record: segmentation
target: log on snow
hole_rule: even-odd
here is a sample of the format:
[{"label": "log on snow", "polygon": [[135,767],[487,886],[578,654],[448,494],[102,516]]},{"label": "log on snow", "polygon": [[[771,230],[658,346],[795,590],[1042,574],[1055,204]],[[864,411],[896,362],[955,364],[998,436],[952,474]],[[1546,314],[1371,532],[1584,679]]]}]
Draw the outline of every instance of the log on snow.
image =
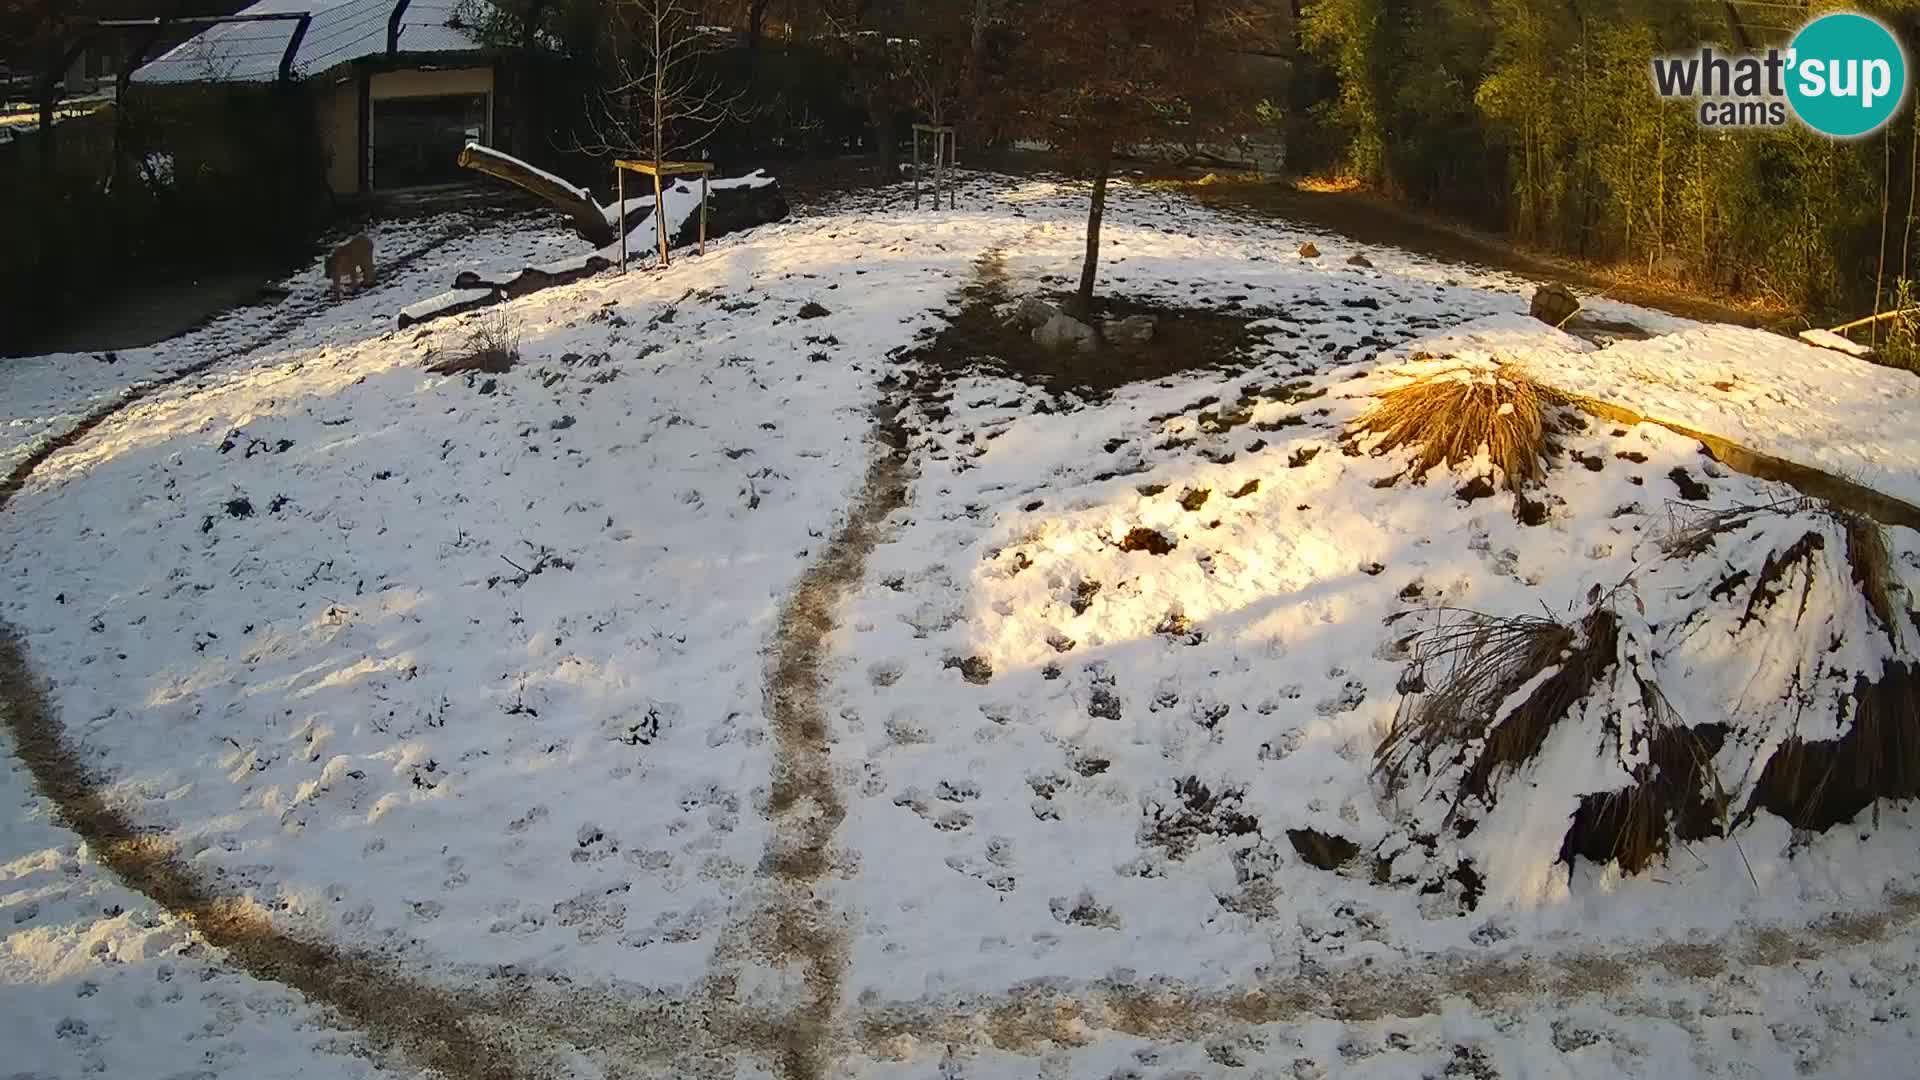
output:
[{"label": "log on snow", "polygon": [[603,247],[617,239],[615,227],[608,222],[602,208],[581,189],[569,185],[555,177],[516,159],[469,143],[460,153],[457,164],[516,185],[547,201],[566,213],[577,233],[597,247]]},{"label": "log on snow", "polygon": [[566,284],[592,276],[610,267],[610,260],[596,254],[541,267],[529,266],[510,274],[487,278],[472,270],[459,272],[454,283],[455,289],[493,288],[499,290],[506,298],[515,299],[543,289]]}]

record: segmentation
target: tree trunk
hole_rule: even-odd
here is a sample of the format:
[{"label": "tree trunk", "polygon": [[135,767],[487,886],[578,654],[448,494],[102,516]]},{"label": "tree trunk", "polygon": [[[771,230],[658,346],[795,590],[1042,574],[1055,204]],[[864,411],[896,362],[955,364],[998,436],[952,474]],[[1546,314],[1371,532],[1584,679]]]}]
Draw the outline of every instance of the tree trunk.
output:
[{"label": "tree trunk", "polygon": [[766,13],[771,0],[751,0],[748,13],[747,48],[750,66],[757,57],[764,33]]},{"label": "tree trunk", "polygon": [[895,165],[896,145],[893,110],[890,102],[884,95],[876,94],[869,97],[868,106],[880,168],[883,176],[888,181],[897,179]]},{"label": "tree trunk", "polygon": [[614,226],[607,221],[601,208],[584,190],[570,187],[514,158],[486,148],[469,145],[462,149],[456,161],[460,166],[478,171],[516,185],[544,199],[567,214],[576,232],[597,247],[611,243],[617,236]]},{"label": "tree trunk", "polygon": [[1083,319],[1091,319],[1093,290],[1097,275],[1100,238],[1109,175],[1111,167],[1112,151],[1109,146],[1102,154],[1095,168],[1087,229],[1086,252],[1076,300],[1076,315]]}]

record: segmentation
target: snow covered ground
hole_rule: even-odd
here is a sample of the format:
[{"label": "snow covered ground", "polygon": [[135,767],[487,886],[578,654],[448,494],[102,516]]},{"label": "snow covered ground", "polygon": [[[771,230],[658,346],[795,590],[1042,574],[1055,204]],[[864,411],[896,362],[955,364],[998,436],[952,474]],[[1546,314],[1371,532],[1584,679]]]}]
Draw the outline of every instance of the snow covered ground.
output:
[{"label": "snow covered ground", "polygon": [[46,439],[71,427],[81,416],[132,388],[201,362],[241,362],[390,330],[398,296],[411,300],[443,290],[461,269],[502,272],[547,262],[581,247],[576,237],[547,214],[501,216],[485,211],[462,211],[376,224],[367,232],[375,247],[376,286],[332,300],[329,282],[319,261],[279,284],[288,294],[281,301],[234,309],[177,338],[148,347],[99,353],[60,353],[0,360],[0,469],[10,470]]},{"label": "snow covered ground", "polygon": [[[818,1042],[836,1077],[1906,1075],[1916,1048],[1915,811],[1895,806],[1813,837],[1764,814],[1734,842],[1698,843],[1635,878],[1585,862],[1541,873],[1575,791],[1541,771],[1537,807],[1432,855],[1392,848],[1414,808],[1369,775],[1406,660],[1385,617],[1435,605],[1565,613],[1648,562],[1678,515],[1778,498],[1783,490],[1707,463],[1693,442],[1653,425],[1573,434],[1527,525],[1506,493],[1465,502],[1466,473],[1388,486],[1404,461],[1343,452],[1338,433],[1417,351],[1496,345],[1552,380],[1721,432],[1790,456],[1817,445],[1851,457],[1811,460],[1897,492],[1919,475],[1920,451],[1880,417],[1911,379],[1806,346],[1610,304],[1601,313],[1666,336],[1599,349],[1524,321],[1526,282],[1282,225],[1224,218],[1156,190],[1118,187],[1108,212],[1102,288],[1118,296],[1254,319],[1239,362],[1095,392],[1036,385],[994,365],[937,371],[913,358],[984,286],[1009,299],[1062,287],[1077,267],[1083,195],[1067,183],[969,176],[956,211],[912,213],[899,189],[722,241],[660,273],[610,274],[400,333],[392,313],[449,286],[454,271],[549,262],[580,247],[555,228],[442,220],[376,242],[429,251],[376,293],[322,307],[318,267],[292,283],[300,318],[253,310],[112,364],[68,355],[0,366],[10,463],[128,384],[209,359],[211,368],[130,407],[40,467],[0,518],[1,612],[47,683],[67,739],[116,806],[173,842],[202,881],[256,903],[280,931],[383,957],[439,985],[475,988],[501,972],[628,996],[715,1002],[700,1060],[570,1057],[571,1075],[806,1075],[724,1037],[723,1009],[771,1018],[802,994],[782,954],[749,944],[781,826],[767,813],[778,760],[766,684],[781,605],[842,523],[870,455],[876,405],[901,405],[912,483],[829,634],[822,693],[839,820],[817,894],[834,932],[838,1005]],[[282,988],[235,974],[54,826],[16,767],[0,858],[0,999],[27,1075],[370,1075],[367,1049]],[[521,363],[505,374],[431,375],[480,320],[505,311],[521,333]],[[1305,864],[1305,829],[1387,855],[1394,884]],[[1642,376],[1738,370],[1743,409],[1706,410],[1685,388]],[[1895,575],[1920,586],[1920,536],[1893,530]],[[1483,867],[1473,889],[1443,872],[1461,854]],[[1656,623],[1681,601],[1647,596]]]}]

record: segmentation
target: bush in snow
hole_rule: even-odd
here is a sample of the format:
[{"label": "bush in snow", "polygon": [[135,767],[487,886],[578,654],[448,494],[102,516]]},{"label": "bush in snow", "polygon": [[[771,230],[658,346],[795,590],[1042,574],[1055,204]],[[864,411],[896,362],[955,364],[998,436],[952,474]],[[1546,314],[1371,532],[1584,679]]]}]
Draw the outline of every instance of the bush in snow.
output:
[{"label": "bush in snow", "polygon": [[1666,540],[1662,556],[1607,593],[1595,587],[1578,617],[1503,616],[1439,609],[1393,617],[1433,616],[1435,623],[1402,639],[1412,654],[1395,723],[1378,748],[1376,766],[1390,794],[1411,796],[1402,823],[1414,838],[1448,837],[1496,886],[1540,879],[1542,867],[1583,857],[1637,874],[1680,842],[1727,836],[1765,810],[1802,829],[1822,830],[1851,819],[1879,800],[1920,798],[1920,660],[1910,647],[1920,621],[1910,610],[1910,588],[1878,522],[1807,499],[1704,514]]}]

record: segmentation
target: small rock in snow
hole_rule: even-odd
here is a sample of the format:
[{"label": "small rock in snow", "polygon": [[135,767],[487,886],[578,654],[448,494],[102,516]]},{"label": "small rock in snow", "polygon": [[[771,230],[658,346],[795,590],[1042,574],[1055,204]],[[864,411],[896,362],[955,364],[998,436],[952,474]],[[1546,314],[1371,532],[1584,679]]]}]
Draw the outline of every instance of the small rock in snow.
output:
[{"label": "small rock in snow", "polygon": [[1084,323],[1064,314],[1057,314],[1033,331],[1033,340],[1045,348],[1054,349],[1074,348],[1080,350],[1090,350],[1094,344],[1094,335],[1092,329]]},{"label": "small rock in snow", "polygon": [[1060,313],[1055,306],[1036,297],[1028,297],[1019,304],[1012,318],[1012,324],[1019,329],[1033,329],[1044,325]]}]

